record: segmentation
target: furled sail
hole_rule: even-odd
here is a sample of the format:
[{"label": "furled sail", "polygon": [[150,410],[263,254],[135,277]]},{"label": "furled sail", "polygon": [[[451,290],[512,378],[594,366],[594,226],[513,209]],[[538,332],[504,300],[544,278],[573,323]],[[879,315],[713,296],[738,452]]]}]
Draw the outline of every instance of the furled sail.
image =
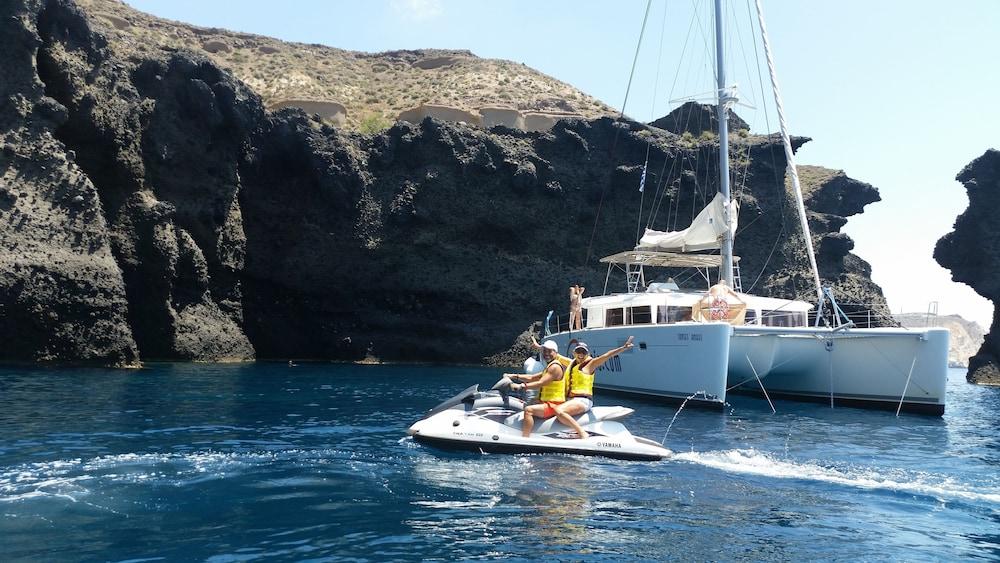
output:
[{"label": "furled sail", "polygon": [[[719,249],[721,245],[722,236],[725,231],[723,196],[718,192],[715,197],[694,219],[689,227],[683,230],[668,232],[646,229],[635,250],[683,252]],[[730,203],[731,232],[735,234],[737,226],[738,203],[734,198]]]}]

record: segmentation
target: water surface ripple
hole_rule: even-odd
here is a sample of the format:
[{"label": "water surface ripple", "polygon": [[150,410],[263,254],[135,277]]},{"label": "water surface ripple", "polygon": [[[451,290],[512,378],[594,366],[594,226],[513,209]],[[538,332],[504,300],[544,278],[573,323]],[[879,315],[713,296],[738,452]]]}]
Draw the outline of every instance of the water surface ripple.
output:
[{"label": "water surface ripple", "polygon": [[[1000,558],[1000,390],[967,385],[960,370],[950,372],[947,415],[939,418],[780,402],[774,415],[764,401],[737,396],[726,414],[684,409],[666,439],[676,457],[656,464],[559,455],[488,455],[436,451],[405,438],[405,428],[435,404],[473,383],[492,384],[499,370],[476,368],[260,363],[234,366],[160,364],[138,371],[3,368],[0,378],[0,560],[198,560],[218,562],[265,560],[365,561],[451,559],[664,560],[923,560]],[[637,410],[626,422],[635,434],[660,439],[677,408],[603,395],[598,404],[623,404]]]}]

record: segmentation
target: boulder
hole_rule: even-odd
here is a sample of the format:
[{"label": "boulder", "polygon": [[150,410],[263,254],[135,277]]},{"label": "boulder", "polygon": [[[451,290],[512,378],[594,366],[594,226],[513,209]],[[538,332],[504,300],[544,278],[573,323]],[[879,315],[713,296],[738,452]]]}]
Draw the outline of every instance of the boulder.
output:
[{"label": "boulder", "polygon": [[228,43],[220,40],[210,40],[202,43],[202,49],[213,54],[222,52],[227,53],[232,50]]}]

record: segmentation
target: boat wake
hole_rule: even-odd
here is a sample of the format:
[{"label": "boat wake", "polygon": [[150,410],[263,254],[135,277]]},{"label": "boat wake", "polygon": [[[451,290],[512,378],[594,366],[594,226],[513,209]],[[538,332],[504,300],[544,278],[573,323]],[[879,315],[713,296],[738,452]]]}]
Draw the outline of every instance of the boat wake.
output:
[{"label": "boat wake", "polygon": [[0,504],[42,498],[59,498],[76,502],[95,491],[113,484],[135,484],[179,487],[192,486],[205,482],[255,472],[278,465],[314,466],[339,462],[349,465],[353,462],[365,462],[364,457],[354,453],[334,450],[291,450],[235,452],[201,451],[178,453],[130,453],[102,456],[89,459],[79,458],[22,464],[11,467],[0,467]]},{"label": "boat wake", "polygon": [[896,470],[881,472],[876,469],[857,466],[847,467],[826,467],[817,462],[801,462],[780,459],[753,449],[733,449],[735,450],[676,453],[672,459],[701,465],[728,472],[784,479],[805,480],[876,491],[885,491],[927,496],[942,500],[957,500],[992,503],[1000,505],[1000,488],[992,487],[986,490],[963,483],[956,483],[952,478],[923,472],[918,473]]}]

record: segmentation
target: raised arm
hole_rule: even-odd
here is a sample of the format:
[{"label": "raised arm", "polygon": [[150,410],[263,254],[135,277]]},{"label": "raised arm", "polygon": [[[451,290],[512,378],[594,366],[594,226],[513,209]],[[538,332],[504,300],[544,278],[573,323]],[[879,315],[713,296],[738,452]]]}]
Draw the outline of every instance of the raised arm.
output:
[{"label": "raised arm", "polygon": [[592,374],[609,359],[633,347],[633,336],[629,336],[625,343],[619,347],[608,351],[590,361],[583,369]]}]

